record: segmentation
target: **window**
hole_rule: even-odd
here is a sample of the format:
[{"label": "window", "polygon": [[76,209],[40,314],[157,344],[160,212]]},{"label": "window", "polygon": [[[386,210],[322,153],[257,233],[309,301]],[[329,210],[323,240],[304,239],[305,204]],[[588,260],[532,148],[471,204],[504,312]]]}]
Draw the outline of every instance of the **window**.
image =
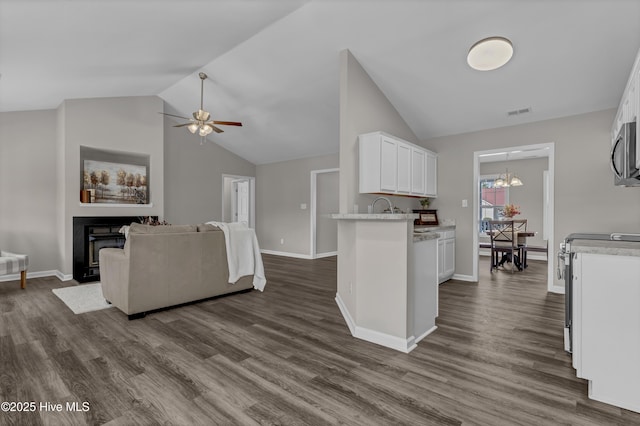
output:
[{"label": "window", "polygon": [[489,228],[488,220],[497,220],[501,211],[508,202],[509,194],[509,187],[495,187],[495,181],[498,177],[498,175],[488,175],[486,176],[480,176],[479,185],[480,186],[479,195],[480,196],[478,218],[480,226],[479,227],[480,233],[486,232]]}]

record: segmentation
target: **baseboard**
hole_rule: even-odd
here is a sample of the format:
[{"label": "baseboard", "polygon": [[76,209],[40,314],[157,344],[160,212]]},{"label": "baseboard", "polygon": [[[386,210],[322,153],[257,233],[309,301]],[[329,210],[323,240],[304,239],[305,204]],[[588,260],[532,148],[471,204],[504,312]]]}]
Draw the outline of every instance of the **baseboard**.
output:
[{"label": "baseboard", "polygon": [[[60,281],[68,281],[73,279],[72,275],[63,275],[60,271],[56,270],[49,270],[47,271],[43,271],[27,272],[27,279],[34,278],[39,278],[53,276],[57,277]],[[10,274],[6,275],[0,276],[0,282],[13,281],[20,281],[20,274]]]},{"label": "baseboard", "polygon": [[336,297],[335,299],[341,313],[352,335],[355,335],[355,330],[356,326],[354,321],[344,303],[342,300],[340,295],[336,292]]},{"label": "baseboard", "polygon": [[338,252],[336,251],[333,252],[319,253],[316,254],[315,258],[323,258],[328,257],[337,256]]},{"label": "baseboard", "polygon": [[433,326],[432,328],[428,330],[420,336],[414,340],[416,344],[432,333],[438,328],[437,326]]},{"label": "baseboard", "polygon": [[262,254],[266,254],[279,256],[295,258],[303,259],[307,259],[309,260],[313,258],[310,255],[306,254],[293,253],[287,252],[283,252],[271,250],[262,249],[260,251]]},{"label": "baseboard", "polygon": [[336,294],[335,300],[352,335],[357,338],[376,344],[390,348],[401,352],[408,353],[417,347],[415,338],[412,336],[407,339],[404,339],[362,327],[357,326],[354,321],[339,294]]},{"label": "baseboard", "polygon": [[562,285],[554,285],[550,290],[551,293],[561,294],[565,294],[565,287]]},{"label": "baseboard", "polygon": [[55,272],[55,276],[62,281],[69,281],[73,279],[73,275],[71,274],[66,274],[66,275],[61,272],[56,270]]},{"label": "baseboard", "polygon": [[475,281],[471,275],[455,274],[454,274],[452,278],[453,279],[461,281],[476,282],[478,281],[476,279]]}]

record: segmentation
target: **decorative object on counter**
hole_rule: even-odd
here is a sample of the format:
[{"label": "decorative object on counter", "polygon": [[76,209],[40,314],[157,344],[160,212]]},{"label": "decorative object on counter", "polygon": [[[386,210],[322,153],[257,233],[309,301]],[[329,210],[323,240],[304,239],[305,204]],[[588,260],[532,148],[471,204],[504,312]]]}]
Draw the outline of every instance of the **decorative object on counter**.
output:
[{"label": "decorative object on counter", "polygon": [[392,211],[387,208],[383,210],[383,213],[388,214],[405,214],[405,211],[404,211],[399,208],[394,206]]},{"label": "decorative object on counter", "polygon": [[431,199],[428,197],[424,197],[426,198],[421,198],[419,201],[423,209],[429,208],[427,207],[429,206]]},{"label": "decorative object on counter", "polygon": [[414,220],[414,225],[437,225],[439,224],[437,216],[437,210],[413,210],[413,213],[416,213],[420,216]]},{"label": "decorative object on counter", "polygon": [[145,217],[141,217],[140,223],[147,225],[156,226],[162,225],[167,226],[172,225],[165,220],[160,221],[157,216],[147,216]]},{"label": "decorative object on counter", "polygon": [[502,217],[510,219],[517,215],[521,214],[520,207],[520,206],[512,204],[507,204],[501,212]]}]

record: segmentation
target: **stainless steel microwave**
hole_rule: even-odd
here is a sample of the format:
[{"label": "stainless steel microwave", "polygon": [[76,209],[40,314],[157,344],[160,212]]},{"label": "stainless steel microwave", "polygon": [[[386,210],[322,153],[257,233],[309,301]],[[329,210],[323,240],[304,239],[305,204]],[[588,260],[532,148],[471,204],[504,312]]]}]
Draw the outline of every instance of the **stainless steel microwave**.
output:
[{"label": "stainless steel microwave", "polygon": [[621,186],[640,186],[640,170],[638,166],[640,165],[640,158],[636,158],[640,153],[636,146],[636,122],[631,122],[623,124],[613,144],[611,151],[611,168],[614,174],[614,184]]}]

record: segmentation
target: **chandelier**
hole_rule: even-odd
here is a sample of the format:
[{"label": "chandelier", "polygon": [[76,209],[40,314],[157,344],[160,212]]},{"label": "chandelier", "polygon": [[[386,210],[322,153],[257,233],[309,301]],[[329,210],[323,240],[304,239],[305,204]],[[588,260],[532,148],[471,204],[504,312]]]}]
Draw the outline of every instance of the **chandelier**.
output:
[{"label": "chandelier", "polygon": [[507,167],[505,174],[501,174],[494,182],[494,186],[500,188],[502,187],[521,186],[524,184],[519,177],[513,173],[509,173],[508,169]]}]

